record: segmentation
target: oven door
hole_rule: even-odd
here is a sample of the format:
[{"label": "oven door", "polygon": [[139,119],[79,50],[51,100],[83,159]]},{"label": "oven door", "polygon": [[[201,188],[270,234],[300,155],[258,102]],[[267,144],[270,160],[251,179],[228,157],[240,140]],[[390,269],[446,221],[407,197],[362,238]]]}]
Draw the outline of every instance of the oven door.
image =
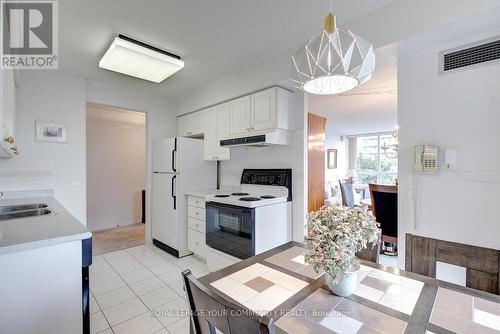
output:
[{"label": "oven door", "polygon": [[245,259],[255,255],[255,242],[254,238],[255,230],[255,209],[212,202],[206,203],[206,244],[212,248],[241,259]]}]

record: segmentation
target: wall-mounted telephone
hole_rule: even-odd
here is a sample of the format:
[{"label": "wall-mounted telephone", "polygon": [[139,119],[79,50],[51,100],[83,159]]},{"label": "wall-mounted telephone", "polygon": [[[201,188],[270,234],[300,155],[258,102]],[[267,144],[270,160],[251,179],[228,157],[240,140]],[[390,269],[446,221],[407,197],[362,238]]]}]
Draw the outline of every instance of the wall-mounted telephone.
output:
[{"label": "wall-mounted telephone", "polygon": [[438,171],[438,145],[415,145],[415,153],[414,170],[418,172],[429,173]]}]

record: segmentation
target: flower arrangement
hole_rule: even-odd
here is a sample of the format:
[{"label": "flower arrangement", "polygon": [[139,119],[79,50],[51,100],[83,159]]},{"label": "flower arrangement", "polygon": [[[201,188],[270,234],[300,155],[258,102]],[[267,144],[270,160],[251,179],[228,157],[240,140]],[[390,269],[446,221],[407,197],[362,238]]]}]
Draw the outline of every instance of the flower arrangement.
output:
[{"label": "flower arrangement", "polygon": [[332,276],[334,282],[338,282],[350,268],[358,262],[355,256],[356,253],[365,248],[370,243],[377,244],[380,237],[380,230],[377,225],[375,218],[366,208],[358,207],[351,209],[346,207],[334,206],[324,207],[316,212],[311,212],[308,217],[308,233],[305,239],[309,251],[305,256],[305,261],[313,266],[315,271],[319,273],[322,269]]}]

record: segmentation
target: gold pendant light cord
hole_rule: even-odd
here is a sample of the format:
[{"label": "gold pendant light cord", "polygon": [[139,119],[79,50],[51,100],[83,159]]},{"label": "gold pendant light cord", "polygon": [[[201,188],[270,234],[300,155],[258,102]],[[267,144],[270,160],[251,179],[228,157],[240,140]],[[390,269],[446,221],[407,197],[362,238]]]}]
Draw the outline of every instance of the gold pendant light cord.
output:
[{"label": "gold pendant light cord", "polygon": [[333,7],[332,0],[330,0],[330,10],[329,14],[325,17],[324,24],[324,32],[325,30],[328,34],[332,34],[336,29],[336,18],[334,14],[333,13]]}]

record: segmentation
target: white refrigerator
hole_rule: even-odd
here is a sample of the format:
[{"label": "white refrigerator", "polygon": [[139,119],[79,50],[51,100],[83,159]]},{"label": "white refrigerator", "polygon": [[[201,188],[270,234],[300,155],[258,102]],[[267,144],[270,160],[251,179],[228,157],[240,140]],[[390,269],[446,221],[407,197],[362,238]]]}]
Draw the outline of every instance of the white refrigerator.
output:
[{"label": "white refrigerator", "polygon": [[153,243],[164,250],[177,257],[181,257],[191,254],[187,247],[187,204],[186,193],[195,190],[216,189],[217,169],[216,162],[204,161],[204,144],[203,140],[180,137],[157,140],[153,145],[153,166],[151,203],[152,207],[152,231]]}]

